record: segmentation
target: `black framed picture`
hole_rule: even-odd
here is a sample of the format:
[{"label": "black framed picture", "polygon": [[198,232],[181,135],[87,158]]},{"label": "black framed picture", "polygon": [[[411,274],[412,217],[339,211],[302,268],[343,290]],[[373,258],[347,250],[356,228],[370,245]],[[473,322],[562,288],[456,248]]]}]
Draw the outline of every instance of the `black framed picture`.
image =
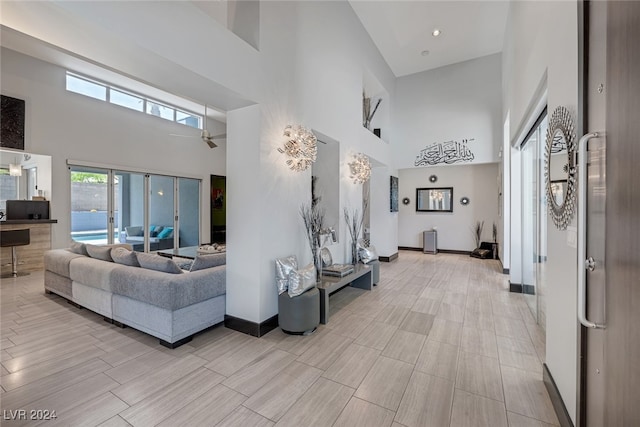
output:
[{"label": "black framed picture", "polygon": [[23,100],[1,95],[0,104],[0,147],[24,150],[25,128],[25,101]]},{"label": "black framed picture", "polygon": [[453,187],[442,187],[438,188],[416,188],[416,212],[453,212]]},{"label": "black framed picture", "polygon": [[399,182],[398,177],[390,176],[390,212],[398,212],[398,204]]}]

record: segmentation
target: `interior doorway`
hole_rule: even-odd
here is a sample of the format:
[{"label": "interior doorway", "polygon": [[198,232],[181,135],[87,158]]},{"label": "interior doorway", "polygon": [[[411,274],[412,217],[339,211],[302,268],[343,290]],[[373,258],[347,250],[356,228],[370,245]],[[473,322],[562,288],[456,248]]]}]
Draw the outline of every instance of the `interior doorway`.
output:
[{"label": "interior doorway", "polygon": [[211,189],[210,200],[210,232],[211,234],[210,243],[226,244],[226,176],[212,175],[210,185]]}]

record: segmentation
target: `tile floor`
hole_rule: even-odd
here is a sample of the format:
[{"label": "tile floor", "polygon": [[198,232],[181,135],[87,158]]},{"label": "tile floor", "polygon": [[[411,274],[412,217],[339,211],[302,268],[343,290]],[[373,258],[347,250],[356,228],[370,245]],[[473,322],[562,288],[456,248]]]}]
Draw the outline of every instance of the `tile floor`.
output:
[{"label": "tile floor", "polygon": [[[544,333],[536,326],[521,295],[509,293],[507,280],[496,261],[479,260],[459,255],[427,255],[417,252],[401,252],[398,261],[381,264],[381,282],[372,292],[349,288],[331,296],[331,320],[310,337],[288,336],[277,329],[258,339],[219,326],[195,337],[192,342],[172,351],[160,346],[154,338],[130,328],[119,329],[88,310],[77,309],[58,296],[43,294],[42,273],[1,281],[0,397],[3,416],[2,425],[127,426],[366,426],[543,426],[559,424],[542,381],[541,361],[544,356]],[[55,421],[8,420],[17,409],[56,411]]]}]

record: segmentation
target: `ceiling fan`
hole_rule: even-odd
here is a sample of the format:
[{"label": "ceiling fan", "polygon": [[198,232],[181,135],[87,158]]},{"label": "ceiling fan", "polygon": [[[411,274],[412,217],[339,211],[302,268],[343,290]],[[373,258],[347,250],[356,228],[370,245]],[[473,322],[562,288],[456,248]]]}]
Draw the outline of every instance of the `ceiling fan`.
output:
[{"label": "ceiling fan", "polygon": [[[226,133],[217,135],[212,135],[207,129],[206,123],[207,121],[207,107],[205,103],[205,113],[203,117],[203,128],[201,132],[200,138],[211,148],[216,148],[218,145],[214,143],[214,140],[225,139],[226,137]],[[197,136],[190,135],[170,134],[170,136],[182,137],[187,138],[194,138]]]}]

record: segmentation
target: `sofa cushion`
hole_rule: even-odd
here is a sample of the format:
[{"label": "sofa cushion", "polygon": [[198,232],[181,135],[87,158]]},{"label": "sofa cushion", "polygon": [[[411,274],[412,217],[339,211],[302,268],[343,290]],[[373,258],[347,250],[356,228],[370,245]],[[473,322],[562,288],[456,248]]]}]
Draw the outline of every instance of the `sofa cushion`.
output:
[{"label": "sofa cushion", "polygon": [[316,286],[317,273],[316,272],[315,265],[312,263],[299,270],[290,271],[288,285],[288,293],[290,297],[295,297]]},{"label": "sofa cushion", "polygon": [[190,271],[195,271],[227,264],[226,263],[226,253],[218,253],[220,254],[215,254],[197,255],[194,260],[191,266]]},{"label": "sofa cushion", "polygon": [[143,236],[143,227],[141,226],[127,226],[129,227],[125,227],[125,232],[127,237],[139,236]]},{"label": "sofa cushion", "polygon": [[113,262],[111,255],[111,247],[107,246],[102,246],[87,244],[85,246],[88,253],[91,258],[99,259],[104,261]]},{"label": "sofa cushion", "polygon": [[140,265],[137,258],[136,253],[123,247],[116,247],[111,249],[111,256],[114,262],[124,265],[136,267],[140,267]]},{"label": "sofa cushion", "polygon": [[139,252],[135,254],[141,267],[152,270],[168,273],[179,274],[184,273],[173,260],[169,258],[154,254],[151,254]]},{"label": "sofa cushion", "polygon": [[99,288],[107,291],[111,291],[111,273],[116,269],[131,269],[131,267],[126,267],[112,262],[108,262],[88,257],[81,257],[71,260],[70,266],[70,277],[74,282],[78,282],[88,286]]},{"label": "sofa cushion", "polygon": [[294,254],[288,257],[276,259],[276,268],[276,281],[278,293],[281,294],[287,291],[288,287],[289,274],[293,271],[297,269],[297,260]]},{"label": "sofa cushion", "polygon": [[173,227],[164,227],[159,233],[158,231],[157,237],[160,239],[167,239],[173,237]]},{"label": "sofa cushion", "polygon": [[85,258],[85,256],[72,252],[67,249],[55,249],[44,252],[44,262],[45,270],[53,272],[61,276],[69,278],[70,276],[70,271],[69,266],[72,259],[79,258]]},{"label": "sofa cushion", "polygon": [[127,297],[169,310],[176,310],[226,293],[226,266],[220,266],[185,274],[171,274],[140,268],[135,268],[119,266],[118,270],[114,268],[111,278],[113,293]]},{"label": "sofa cushion", "polygon": [[89,256],[84,243],[77,242],[73,241],[68,249],[68,250],[73,253],[86,256]]}]

